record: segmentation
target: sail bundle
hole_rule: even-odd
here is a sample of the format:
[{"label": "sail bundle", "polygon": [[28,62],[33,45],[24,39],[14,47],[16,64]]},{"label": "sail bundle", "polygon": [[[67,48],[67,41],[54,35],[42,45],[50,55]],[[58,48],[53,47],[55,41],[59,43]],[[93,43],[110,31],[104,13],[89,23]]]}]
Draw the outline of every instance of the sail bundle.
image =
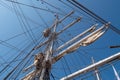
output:
[{"label": "sail bundle", "polygon": [[[108,28],[110,23],[106,23],[106,24],[102,26],[98,29],[94,31],[90,34],[81,39],[74,43],[66,49],[60,52],[54,59],[56,61],[57,61],[61,58],[66,54],[68,54],[76,50],[81,46],[87,46],[95,41],[99,38],[101,37],[99,36],[101,36],[105,33]],[[72,41],[67,41],[70,42]],[[83,33],[83,35],[84,35],[84,34]],[[67,42],[67,44],[68,44],[68,43]],[[62,46],[63,46],[63,45],[62,44]]]}]

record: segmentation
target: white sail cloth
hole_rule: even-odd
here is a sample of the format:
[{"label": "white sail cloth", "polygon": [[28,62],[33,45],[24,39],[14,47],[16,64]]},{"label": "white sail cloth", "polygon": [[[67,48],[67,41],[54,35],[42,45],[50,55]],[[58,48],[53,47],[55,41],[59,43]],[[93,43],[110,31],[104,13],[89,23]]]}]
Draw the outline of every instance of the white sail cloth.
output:
[{"label": "white sail cloth", "polygon": [[99,37],[103,35],[105,31],[103,32],[104,31],[100,31],[95,34],[87,38],[82,42],[81,41],[81,46],[86,46],[92,43],[98,39]]},{"label": "white sail cloth", "polygon": [[86,46],[94,42],[95,41],[106,32],[107,28],[108,30],[109,23],[108,23],[104,25],[95,31],[81,39],[70,46],[66,49],[62,51],[55,57],[54,58],[53,60],[55,60],[55,62],[64,56],[64,55],[72,52],[79,48],[81,46]]}]

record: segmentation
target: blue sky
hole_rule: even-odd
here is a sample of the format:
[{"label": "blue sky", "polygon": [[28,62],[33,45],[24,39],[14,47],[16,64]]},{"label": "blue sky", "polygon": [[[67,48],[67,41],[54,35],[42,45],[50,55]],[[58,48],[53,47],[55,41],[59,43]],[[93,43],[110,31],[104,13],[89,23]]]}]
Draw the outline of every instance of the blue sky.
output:
[{"label": "blue sky", "polygon": [[80,2],[84,5],[89,9],[91,10],[106,20],[111,22],[111,23],[119,28],[120,28],[119,25],[120,18],[118,16],[120,13],[119,9],[119,5],[120,1],[118,0],[114,1],[110,0],[79,0],[79,2]]},{"label": "blue sky", "polygon": [[[46,39],[42,39],[42,40],[37,42],[37,40],[39,40],[44,37],[42,37],[42,31],[47,27],[52,25],[55,19],[55,14],[58,14],[59,18],[61,18],[67,13],[68,13],[73,10],[73,8],[77,10],[74,11],[78,11],[73,14],[73,16],[67,19],[61,24],[57,27],[60,29],[64,26],[68,24],[77,18],[82,16],[82,18],[81,22],[77,23],[72,27],[66,31],[61,35],[57,39],[59,44],[56,43],[56,47],[70,39],[74,36],[82,32],[88,28],[92,25],[96,23],[96,22],[81,11],[79,13],[79,10],[71,5],[71,4],[64,0],[61,0],[73,7],[71,8],[67,6],[57,0],[45,0],[47,1],[55,6],[60,9],[56,9],[46,4],[36,0],[31,0],[33,1],[26,0],[24,1],[18,0],[18,2],[31,5],[38,7],[43,8],[47,10],[51,10],[56,12],[58,13],[52,13],[37,9],[33,9],[33,8],[21,5],[20,4],[21,10],[17,4],[10,4],[12,3],[4,0],[1,0],[0,3],[0,70],[4,70],[2,69],[15,57],[19,54],[23,49],[24,51],[23,55],[18,57],[15,62],[11,63],[7,69],[1,74],[0,75],[0,79],[2,80],[8,72],[9,73],[13,68],[15,66],[22,60],[25,55],[29,53],[29,52],[36,44],[40,44],[40,42],[42,42]],[[75,52],[71,54],[67,55],[55,64],[53,65],[52,70],[52,74],[55,76],[56,80],[58,80],[62,77],[78,70],[87,66],[91,64],[91,57],[94,57],[95,61],[98,61],[109,56],[114,54],[118,52],[120,52],[120,48],[114,49],[110,49],[109,46],[114,45],[120,45],[120,35],[119,35],[110,29],[102,36],[102,37],[92,44],[86,47],[81,47]],[[120,29],[120,16],[119,18],[120,10],[119,11],[120,4],[119,6],[120,2],[119,0],[114,1],[112,0],[78,0],[79,2],[98,15],[115,26],[116,28]],[[101,78],[103,78],[103,80],[115,80],[115,77],[111,67],[106,65],[102,68],[100,68],[101,73],[100,71]],[[89,77],[90,74],[93,74],[89,73],[84,76],[81,75],[78,79],[78,80],[84,78],[87,80],[94,80],[94,77]],[[120,72],[120,62],[116,62],[118,63],[111,63],[114,64],[118,72]],[[38,53],[39,51],[43,51],[43,49],[39,49],[35,51],[34,50],[33,55]],[[21,73],[22,75],[18,76],[15,80],[19,80],[20,77],[27,73]],[[32,57],[30,62],[26,65],[26,67],[32,63],[33,57]],[[10,38],[20,34],[22,34],[21,35],[12,39]],[[25,50],[24,50],[31,42],[34,42]],[[15,10],[13,9],[17,9],[17,12],[21,12],[19,13],[15,14]],[[97,27],[99,27],[103,24],[99,23],[98,22],[99,26]],[[24,14],[25,15],[22,15],[21,8]],[[24,24],[21,24],[23,19]],[[88,78],[85,78],[87,75],[88,75]],[[12,80],[12,77],[8,78]],[[22,33],[27,32],[24,34]],[[107,66],[108,68],[104,67]],[[111,75],[111,77],[108,76]],[[27,31],[30,30],[29,32]]]}]

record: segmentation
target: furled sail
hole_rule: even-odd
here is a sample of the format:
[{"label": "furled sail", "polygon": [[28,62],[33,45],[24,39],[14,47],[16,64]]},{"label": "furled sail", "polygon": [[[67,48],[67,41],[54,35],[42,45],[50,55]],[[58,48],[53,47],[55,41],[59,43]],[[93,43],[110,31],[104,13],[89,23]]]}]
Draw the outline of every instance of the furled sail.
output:
[{"label": "furled sail", "polygon": [[70,46],[66,49],[60,52],[53,60],[54,61],[55,60],[56,61],[63,57],[64,55],[72,52],[79,48],[81,46],[86,46],[92,43],[98,39],[98,37],[99,39],[101,35],[102,36],[106,31],[107,30],[110,23],[106,23],[106,24],[102,26],[98,29],[90,34],[81,39]]},{"label": "furled sail", "polygon": [[89,37],[82,42],[81,43],[82,46],[86,46],[92,43],[98,39],[99,37],[103,35],[105,31],[104,32],[100,31],[95,34]]}]

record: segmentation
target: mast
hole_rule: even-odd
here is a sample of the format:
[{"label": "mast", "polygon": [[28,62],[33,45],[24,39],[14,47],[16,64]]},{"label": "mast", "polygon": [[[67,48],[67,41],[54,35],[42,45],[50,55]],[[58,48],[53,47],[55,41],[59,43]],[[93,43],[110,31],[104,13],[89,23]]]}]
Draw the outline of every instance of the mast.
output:
[{"label": "mast", "polygon": [[56,14],[56,18],[55,25],[53,27],[53,31],[50,36],[49,39],[50,43],[49,41],[47,48],[45,49],[47,49],[45,53],[45,58],[42,63],[43,65],[43,69],[42,67],[41,73],[39,79],[40,80],[50,80],[49,72],[50,72],[51,65],[52,61],[51,63],[51,59],[53,52],[52,53],[53,48],[53,44],[55,43],[53,43],[56,37],[55,35],[56,33],[56,28],[58,24],[58,17]]},{"label": "mast", "polygon": [[[28,79],[29,80],[35,80],[33,79],[40,80],[50,80],[50,75],[52,64],[56,63],[59,60],[64,56],[65,56],[65,55],[77,50],[80,46],[87,46],[95,41],[101,36],[105,33],[108,28],[110,23],[107,23],[100,27],[99,29],[95,30],[96,24],[92,26],[92,27],[80,34],[76,36],[58,48],[56,49],[58,50],[53,50],[54,42],[59,34],[60,34],[69,28],[73,25],[81,20],[81,18],[79,18],[69,24],[62,29],[61,31],[57,32],[56,33],[56,29],[59,23],[72,14],[74,12],[71,12],[59,21],[58,16],[59,15],[56,15],[56,19],[54,23],[50,28],[46,29],[43,33],[45,38],[47,38],[49,39],[36,47],[34,49],[40,48],[43,45],[46,45],[45,51],[44,53],[40,53],[36,55],[34,62],[35,63],[30,66],[31,67],[26,68],[26,70],[30,69],[33,65],[37,68],[22,79],[24,80]],[[73,44],[72,44],[65,49],[59,53],[58,54],[57,56],[53,57],[54,51],[58,51],[60,49],[64,47],[70,43],[73,42]],[[78,39],[82,36],[85,36],[82,39]]]},{"label": "mast", "polygon": [[[58,15],[55,15],[56,19],[52,26],[51,26],[43,31],[43,35],[47,40],[34,48],[35,49],[37,49],[44,45],[46,45],[45,50],[45,52],[40,53],[35,56],[34,64],[33,64],[24,70],[32,69],[30,68],[35,66],[36,69],[34,70],[23,78],[23,80],[35,80],[33,79],[38,80],[50,80],[50,75],[52,64],[56,63],[59,60],[64,56],[65,56],[65,55],[77,50],[80,46],[87,46],[95,41],[100,37],[106,32],[108,28],[110,23],[106,23],[102,26],[100,28],[96,29],[97,24],[94,25],[82,33],[76,36],[64,44],[60,46],[55,50],[53,49],[54,45],[54,43],[58,35],[62,33],[73,25],[81,20],[81,17],[80,17],[73,21],[69,24],[66,26],[61,30],[57,32],[56,33],[56,28],[57,28],[59,23],[60,23],[75,12],[72,11],[71,12],[66,15],[66,16],[59,20]],[[72,44],[65,49],[58,53],[58,55],[54,57],[53,56],[54,53],[57,52],[63,48],[69,44]],[[81,36],[84,36],[82,39]]]},{"label": "mast", "polygon": [[[53,59],[52,59],[54,52],[53,54],[54,49],[53,51],[54,42],[59,34],[63,32],[64,31],[69,28],[76,23],[80,21],[81,18],[79,18],[69,24],[60,31],[58,32],[56,32],[56,29],[59,23],[60,23],[72,14],[73,14],[73,10],[72,12],[68,13],[65,17],[59,20],[58,17],[58,15],[54,15],[56,16],[56,19],[54,23],[50,28],[46,29],[43,33],[45,38],[48,38],[48,40],[44,42],[33,49],[37,49],[39,48],[43,45],[47,45],[45,51],[44,55],[43,53],[37,55],[37,56],[39,55],[45,56],[43,57],[42,58],[44,60],[39,61],[41,58],[40,56],[38,58],[38,60],[34,60],[34,64],[33,64],[24,70],[27,70],[34,66],[39,68],[26,75],[23,79],[24,80],[28,79],[31,80],[35,80],[33,79],[40,80],[50,80],[50,75],[51,67],[53,63]],[[39,66],[40,65],[42,66]]]},{"label": "mast", "polygon": [[[3,60],[5,63],[5,68],[3,64],[3,70],[1,70],[1,74],[8,71],[8,73],[6,74],[3,74],[3,78],[5,76],[4,80],[9,79],[16,79],[20,78],[27,73],[22,74],[23,67],[24,68],[25,68],[24,71],[32,71],[24,77],[23,80],[50,80],[50,78],[51,68],[53,64],[58,62],[59,64],[58,60],[59,60],[66,55],[70,55],[71,54],[75,51],[82,46],[87,46],[90,44],[91,44],[104,34],[108,29],[109,23],[108,24],[106,20],[105,22],[101,20],[100,22],[103,24],[105,24],[98,29],[97,30],[97,26],[96,21],[94,26],[92,23],[92,26],[88,29],[81,33],[79,35],[77,31],[73,34],[77,36],[70,36],[68,33],[67,36],[68,38],[68,34],[72,39],[71,39],[67,41],[63,44],[61,44],[62,42],[62,38],[61,41],[60,46],[59,43],[55,46],[54,45],[56,40],[58,36],[73,25],[81,20],[81,17],[78,18],[79,14],[72,16],[71,16],[74,12],[73,10],[64,17],[60,19],[59,19],[58,15],[54,15],[56,16],[56,18],[53,24],[48,28],[43,31],[43,33],[42,37],[40,36],[42,38],[44,37],[45,39],[45,41],[43,41],[44,39],[38,41],[40,38],[38,40],[37,38],[39,34],[34,35],[34,33],[31,27],[33,27],[34,24],[28,23],[30,22],[26,20],[29,19],[29,17],[27,18],[26,14],[24,14],[24,11],[22,11],[21,5],[27,6],[36,9],[34,8],[41,10],[39,9],[49,12],[51,12],[53,16],[53,14],[56,13],[60,14],[61,16],[65,15],[69,10],[65,11],[65,14],[61,11],[59,10],[61,9],[62,9],[60,5],[60,9],[58,8],[55,8],[60,11],[56,12],[56,10],[51,8],[55,7],[53,8],[57,7],[55,6],[49,5],[49,0],[46,6],[46,4],[44,5],[46,9],[38,8],[41,6],[36,7],[33,5],[28,5],[29,2],[24,4],[19,2],[11,1],[9,1],[16,4],[12,6],[13,8],[10,7],[11,11],[12,9],[16,14],[20,23],[21,23],[24,25],[24,29],[28,27],[28,31],[27,28],[24,33],[26,33],[30,34],[26,37],[30,37],[31,41],[35,43],[31,45],[33,46],[34,44],[35,46],[30,53],[27,53],[31,48],[27,49],[27,47],[23,47],[20,49],[10,45],[10,49],[12,46],[12,50],[14,48],[20,51],[20,53],[25,53],[23,56],[23,54],[19,54],[17,57],[12,60],[12,64],[11,61],[9,62],[4,61],[4,57]],[[63,21],[69,16],[71,17],[70,20],[73,19],[75,20],[73,21],[63,28],[59,31],[56,30],[59,24]],[[98,72],[99,66],[100,68],[103,64],[104,66],[104,62],[97,66],[97,63],[94,62],[94,59],[93,61],[93,65],[96,64],[96,65],[93,69],[85,70],[85,74],[86,73],[92,70],[93,71],[95,71],[96,76],[98,80],[100,80]],[[43,18],[42,17],[40,22],[39,20],[40,25],[42,22],[42,21],[46,23],[48,24],[49,24],[49,22],[47,23],[47,20],[45,22]],[[120,46],[120,45],[116,45],[118,46],[110,46],[110,48],[119,48]],[[42,4],[47,3],[43,0],[41,0]],[[113,29],[119,33],[119,30],[118,30],[114,28],[110,28]],[[115,73],[117,72],[113,65],[113,69]],[[30,15],[29,15],[32,19],[34,17]],[[87,24],[87,28],[89,24],[91,24],[91,22]],[[33,64],[31,62],[32,59],[34,61]],[[85,23],[81,26],[86,26]],[[13,38],[7,39],[9,40],[16,37],[11,37]],[[65,68],[67,68],[62,65],[64,70]],[[40,44],[36,44],[40,42],[43,42]],[[17,3],[20,6],[16,6]],[[69,65],[65,65],[65,66],[69,67]],[[38,51],[40,52],[37,54],[35,53],[38,52]],[[68,71],[65,71],[65,75],[67,72]],[[90,13],[93,17],[94,15]],[[79,25],[77,25],[77,27],[76,28],[76,30]],[[25,50],[21,50],[24,48],[25,48]],[[40,51],[39,50],[43,49],[44,50]],[[19,61],[18,61],[19,59],[23,59]],[[74,1],[76,0],[72,0],[70,1]],[[27,9],[29,8],[25,8],[25,10]],[[13,64],[13,61],[14,62],[16,63]],[[97,17],[94,18],[98,19]],[[55,47],[58,46],[59,44],[59,47]],[[110,62],[113,61],[112,59]],[[28,66],[27,68],[24,67]],[[35,19],[35,20],[39,21],[36,19]],[[66,60],[65,64],[67,62]],[[71,79],[75,77],[70,78]],[[57,0],[60,1],[62,0]],[[48,19],[49,17],[46,18]],[[8,46],[9,48],[9,43]],[[52,74],[51,76],[53,77]],[[9,7],[8,5],[7,7]],[[83,16],[85,16],[84,14]],[[32,21],[31,19],[30,21]],[[66,25],[66,23],[64,24]],[[27,26],[25,26],[26,24]],[[29,30],[30,28],[30,32]],[[77,33],[78,35],[76,35]],[[7,41],[6,39],[5,41]],[[21,44],[20,46],[22,46]],[[116,60],[115,58],[114,60]],[[29,65],[30,63],[31,65]],[[70,72],[72,72],[71,70]],[[62,75],[64,75],[63,73]],[[13,9],[14,7],[14,10]],[[77,11],[76,12],[77,14]],[[80,30],[81,32],[81,29]],[[63,41],[64,43],[64,40]],[[23,44],[23,41],[22,42]],[[23,57],[24,56],[26,57]],[[17,61],[19,62],[16,62]],[[26,31],[27,30],[27,32]]]},{"label": "mast", "polygon": [[52,31],[51,35],[48,40],[51,42],[48,42],[48,46],[47,49],[45,53],[46,55],[45,56],[45,60],[44,58],[42,65],[43,63],[43,69],[42,67],[41,73],[39,79],[40,80],[50,80],[50,75],[49,77],[50,69],[51,67],[53,62],[52,61],[53,49],[53,45],[56,38],[58,34],[62,33],[62,32],[70,27],[80,20],[79,18],[71,23],[62,30],[61,31],[57,33],[56,30],[56,29],[58,25],[58,23],[60,23],[64,20],[69,16],[74,13],[72,12],[74,11],[71,12],[59,21],[58,18],[57,14],[56,16],[56,20],[52,27],[51,28],[53,27],[53,33]]}]

